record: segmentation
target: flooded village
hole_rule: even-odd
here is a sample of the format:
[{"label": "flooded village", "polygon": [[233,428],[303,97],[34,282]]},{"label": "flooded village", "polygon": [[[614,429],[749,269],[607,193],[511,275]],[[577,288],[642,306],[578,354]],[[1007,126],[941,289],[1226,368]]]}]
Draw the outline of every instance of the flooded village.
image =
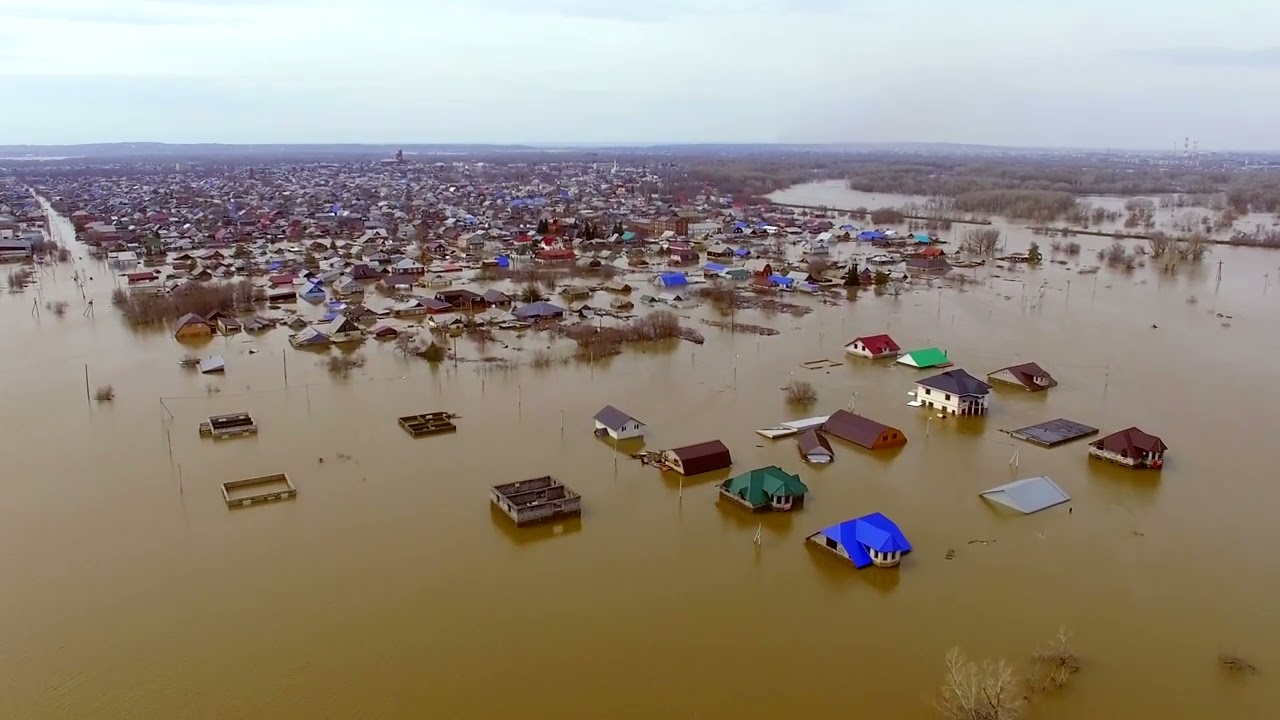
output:
[{"label": "flooded village", "polygon": [[[443,717],[777,718],[850,706],[895,718],[937,718],[948,650],[1008,660],[1029,677],[1061,628],[1069,629],[1073,678],[1059,693],[1027,685],[1028,717],[1272,717],[1280,708],[1268,674],[1280,665],[1280,642],[1264,630],[1280,577],[1269,551],[1280,542],[1263,436],[1280,347],[1280,250],[1239,240],[1275,232],[1274,214],[1244,212],[1224,225],[1215,207],[1193,220],[1155,198],[1083,197],[1105,211],[1086,228],[1065,216],[1040,220],[930,206],[930,197],[863,191],[827,177],[750,197],[707,182],[673,191],[679,158],[418,158],[401,154],[376,161],[102,165],[49,163],[0,172],[0,317],[4,317],[5,503],[0,525],[1,613],[12,621],[0,657],[9,685],[0,706],[3,717],[409,717],[430,709]],[[573,685],[575,695],[547,700],[537,668]]]}]

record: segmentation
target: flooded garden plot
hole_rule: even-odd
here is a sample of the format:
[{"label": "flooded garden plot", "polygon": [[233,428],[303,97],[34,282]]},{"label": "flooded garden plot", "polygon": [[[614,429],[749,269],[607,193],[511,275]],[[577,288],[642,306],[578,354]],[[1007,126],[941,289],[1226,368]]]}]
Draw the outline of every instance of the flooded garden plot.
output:
[{"label": "flooded garden plot", "polygon": [[228,507],[245,507],[258,503],[292,498],[296,496],[297,490],[287,475],[283,473],[225,482],[222,485],[223,498]]}]

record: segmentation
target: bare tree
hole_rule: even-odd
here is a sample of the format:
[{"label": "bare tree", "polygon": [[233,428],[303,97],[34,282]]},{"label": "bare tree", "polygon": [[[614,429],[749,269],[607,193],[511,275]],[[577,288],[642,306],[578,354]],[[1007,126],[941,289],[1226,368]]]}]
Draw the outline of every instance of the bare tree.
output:
[{"label": "bare tree", "polygon": [[396,338],[394,342],[395,351],[406,357],[412,354],[417,354],[418,350],[415,338],[405,332],[401,332]]},{"label": "bare tree", "polygon": [[994,253],[1000,243],[1001,232],[993,228],[980,228],[967,231],[961,245],[962,251],[980,255],[989,255]]},{"label": "bare tree", "polygon": [[817,401],[817,394],[815,389],[810,382],[801,380],[792,380],[784,388],[784,390],[788,404],[803,406],[811,405]]},{"label": "bare tree", "polygon": [[1037,692],[1049,692],[1062,688],[1080,668],[1079,659],[1070,642],[1070,634],[1064,626],[1048,645],[1035,651],[1032,656],[1032,668],[1029,682],[1031,689]]},{"label": "bare tree", "polygon": [[1022,715],[1026,703],[1021,684],[1012,666],[1004,660],[985,660],[980,663],[967,659],[956,647],[946,655],[946,671],[936,704],[940,713],[951,720],[1015,720]]},{"label": "bare tree", "polygon": [[1207,239],[1202,233],[1193,233],[1182,240],[1178,245],[1177,250],[1179,258],[1183,260],[1189,260],[1193,262],[1200,262],[1211,249]]},{"label": "bare tree", "polygon": [[1156,233],[1148,238],[1148,243],[1152,257],[1158,259],[1163,257],[1168,251],[1171,244],[1170,238],[1162,233]]},{"label": "bare tree", "polygon": [[816,258],[809,261],[806,269],[807,273],[816,277],[820,277],[829,269],[830,264],[827,260],[820,258]]}]

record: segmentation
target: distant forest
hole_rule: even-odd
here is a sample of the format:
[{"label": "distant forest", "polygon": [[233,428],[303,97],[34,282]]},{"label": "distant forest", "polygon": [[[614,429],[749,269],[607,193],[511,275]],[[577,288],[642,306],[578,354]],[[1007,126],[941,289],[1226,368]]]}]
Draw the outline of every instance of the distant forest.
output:
[{"label": "distant forest", "polygon": [[[918,158],[837,158],[829,160],[811,156],[792,158],[701,158],[690,160],[685,175],[690,186],[709,185],[727,193],[755,198],[798,183],[835,179],[847,180],[849,188],[860,191],[952,198],[959,210],[999,213],[1028,218],[1053,217],[1070,211],[1074,197],[1089,195],[1224,195],[1226,204],[1238,212],[1280,213],[1280,169],[1207,169],[1099,161],[1080,161],[1068,158],[952,159],[923,160]],[[1042,212],[1031,206],[1044,203]]]}]

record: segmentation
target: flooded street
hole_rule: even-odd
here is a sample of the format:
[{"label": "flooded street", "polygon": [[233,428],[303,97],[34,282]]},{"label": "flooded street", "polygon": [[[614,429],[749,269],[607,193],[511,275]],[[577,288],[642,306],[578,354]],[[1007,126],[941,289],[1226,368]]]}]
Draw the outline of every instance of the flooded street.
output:
[{"label": "flooded street", "polygon": [[[1084,668],[1063,694],[1033,702],[1030,718],[1259,718],[1280,715],[1280,637],[1275,635],[1280,494],[1266,449],[1280,338],[1280,251],[1217,246],[1201,265],[1166,276],[1154,268],[1077,274],[1110,239],[1081,237],[1082,256],[1033,270],[965,269],[981,283],[878,296],[868,288],[843,307],[819,305],[803,317],[740,310],[735,321],[776,327],[777,337],[733,334],[697,322],[718,316],[709,305],[683,312],[707,342],[633,346],[604,362],[504,369],[473,361],[490,352],[460,337],[458,361],[433,366],[370,340],[361,349],[368,362],[347,379],[331,378],[318,355],[289,348],[286,329],[216,338],[194,351],[162,329],[132,330],[111,306],[112,272],[74,247],[96,308],[89,318],[68,264],[42,273],[40,288],[0,297],[6,352],[0,353],[4,503],[0,505],[1,718],[785,718],[849,708],[905,720],[928,719],[948,648],[1024,662],[1063,625],[1071,628]],[[1039,362],[1061,383],[1043,394],[998,387],[988,417],[939,420],[906,405],[915,380],[934,373],[845,357],[845,341],[883,331],[907,349],[937,345],[975,376],[1019,362]],[[593,436],[591,417],[609,403],[649,424],[648,450],[721,439],[733,452],[734,469],[684,481],[642,465]],[[1045,450],[1000,432],[1062,416],[1113,432],[1136,424],[1171,447],[1162,472],[1133,472],[1087,459],[1087,440]],[[792,439],[764,440],[754,429],[846,407],[907,432],[909,444],[877,455],[836,440],[832,466],[805,466]],[[897,521],[915,548],[898,570],[855,570],[803,542],[806,535],[839,521],[878,510]],[[552,474],[583,496],[582,520],[518,531],[488,506],[489,485]],[[715,500],[718,480],[772,463],[799,475],[811,491],[802,510],[756,516]],[[1071,506],[1024,517],[999,511],[978,498],[979,490],[1033,475],[1049,475],[1072,496]],[[285,472],[297,487],[295,500],[228,511],[220,482]],[[413,440],[396,425],[397,416],[440,410],[459,413],[458,433]],[[215,443],[196,434],[208,415],[251,411],[261,433]],[[787,408],[780,388],[792,378],[812,381],[820,399],[810,411]],[[187,352],[225,356],[226,376],[204,376],[177,363]],[[548,344],[544,335],[499,333],[517,360]],[[1257,677],[1232,676],[1217,665],[1220,652],[1237,652],[1262,670]],[[796,189],[779,201],[880,206]],[[1009,251],[1049,240],[1004,222]],[[87,387],[112,384],[117,399],[95,404],[85,397]],[[32,312],[48,299],[70,302],[66,316]],[[800,364],[822,357],[842,365],[811,371]]]}]

